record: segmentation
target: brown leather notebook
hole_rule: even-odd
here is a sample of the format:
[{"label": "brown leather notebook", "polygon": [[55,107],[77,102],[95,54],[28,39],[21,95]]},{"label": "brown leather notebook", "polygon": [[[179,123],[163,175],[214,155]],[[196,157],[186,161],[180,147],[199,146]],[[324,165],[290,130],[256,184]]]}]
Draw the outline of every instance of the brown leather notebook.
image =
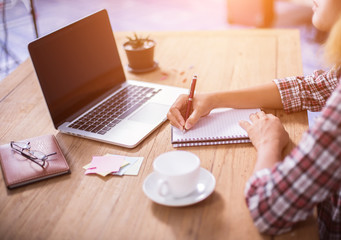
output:
[{"label": "brown leather notebook", "polygon": [[56,152],[56,154],[49,156],[43,168],[42,167],[30,160],[29,160],[17,152],[12,149],[10,144],[7,144],[0,146],[0,160],[2,171],[6,186],[10,189],[18,187],[38,181],[65,174],[70,173],[70,169],[54,135],[46,135],[28,139],[17,142],[30,142],[31,150],[35,150],[47,154]]}]

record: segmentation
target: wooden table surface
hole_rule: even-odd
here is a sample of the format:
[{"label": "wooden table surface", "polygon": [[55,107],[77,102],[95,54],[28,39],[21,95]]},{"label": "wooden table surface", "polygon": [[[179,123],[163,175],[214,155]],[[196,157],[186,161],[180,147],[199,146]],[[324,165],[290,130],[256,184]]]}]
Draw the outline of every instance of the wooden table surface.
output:
[{"label": "wooden table surface", "polygon": [[[46,134],[55,134],[71,169],[71,174],[43,181],[13,190],[7,190],[4,181],[0,176],[0,239],[318,239],[316,219],[312,218],[298,225],[289,233],[274,237],[259,234],[252,221],[243,196],[245,183],[251,175],[256,159],[256,153],[251,144],[239,144],[180,148],[195,153],[200,157],[202,167],[212,172],[216,179],[216,189],[206,200],[192,206],[175,208],[158,205],[146,197],[142,190],[143,181],[152,171],[153,160],[161,153],[173,150],[170,140],[170,123],[166,122],[133,150],[59,133],[54,129],[30,60],[27,60],[5,79],[0,82],[0,144],[5,144],[13,140],[20,140]],[[190,78],[194,73],[198,75],[197,92],[236,89],[269,81],[273,79],[302,73],[302,69],[299,40],[299,32],[295,30],[233,30],[227,31],[171,32],[154,32],[148,33],[157,43],[155,57],[161,68],[149,73],[139,74],[126,73],[128,78],[188,88],[190,84]],[[109,177],[86,176],[82,167],[91,161],[92,156],[106,153],[145,157],[138,176]],[[287,115],[282,111],[271,111],[281,119],[289,133],[292,142],[285,151],[287,152],[296,144],[307,127],[307,117],[305,112]],[[115,34],[124,67],[127,61],[122,45],[128,32]]]}]

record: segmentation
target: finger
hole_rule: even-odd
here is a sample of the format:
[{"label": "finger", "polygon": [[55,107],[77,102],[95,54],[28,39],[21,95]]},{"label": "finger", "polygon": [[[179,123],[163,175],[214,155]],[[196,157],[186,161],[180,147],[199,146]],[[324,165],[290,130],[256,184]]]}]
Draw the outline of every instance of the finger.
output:
[{"label": "finger", "polygon": [[185,129],[189,130],[191,128],[197,123],[201,116],[197,110],[194,110],[187,120],[185,124]]},{"label": "finger", "polygon": [[177,108],[171,107],[168,113],[167,112],[167,117],[172,125],[180,129],[181,130],[183,130],[184,124],[185,126],[185,121],[179,110]]},{"label": "finger", "polygon": [[172,125],[177,127],[179,128],[184,126],[185,122],[184,118],[182,114],[182,111],[185,109],[187,101],[187,98],[185,94],[183,94],[178,97],[169,110],[168,114],[167,112],[167,117],[170,121]]},{"label": "finger", "polygon": [[244,130],[248,132],[251,127],[251,125],[248,121],[242,120],[241,121],[240,119],[239,124]]},{"label": "finger", "polygon": [[173,104],[172,107],[176,108],[180,110],[186,109],[184,108],[187,106],[187,102],[188,96],[184,94],[183,94],[179,96]]},{"label": "finger", "polygon": [[259,117],[257,118],[265,118],[268,116],[262,111],[260,111],[255,114]]},{"label": "finger", "polygon": [[253,113],[249,115],[249,118],[252,122],[258,119],[259,119],[259,118],[256,113]]},{"label": "finger", "polygon": [[268,118],[277,119],[278,117],[272,114],[267,114],[267,116]]}]

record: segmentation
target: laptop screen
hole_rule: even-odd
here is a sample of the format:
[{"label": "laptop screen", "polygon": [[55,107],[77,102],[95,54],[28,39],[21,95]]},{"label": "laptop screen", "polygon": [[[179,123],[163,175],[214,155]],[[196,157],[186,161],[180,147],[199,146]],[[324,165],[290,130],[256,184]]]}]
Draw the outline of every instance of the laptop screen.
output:
[{"label": "laptop screen", "polygon": [[125,81],[125,76],[109,20],[106,10],[102,10],[96,13],[78,21],[59,30],[32,42],[28,46],[32,61],[53,121],[56,128],[72,115],[108,92]]}]

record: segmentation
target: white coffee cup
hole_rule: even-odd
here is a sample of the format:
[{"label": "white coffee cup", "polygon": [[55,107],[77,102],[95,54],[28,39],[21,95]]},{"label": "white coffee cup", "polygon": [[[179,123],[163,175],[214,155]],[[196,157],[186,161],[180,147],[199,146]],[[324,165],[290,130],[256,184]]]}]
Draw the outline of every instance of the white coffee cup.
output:
[{"label": "white coffee cup", "polygon": [[190,152],[186,151],[170,151],[160,155],[154,160],[153,165],[154,171],[158,174],[157,190],[159,194],[165,197],[170,196],[177,198],[185,197],[191,193],[196,190],[199,178],[200,168],[200,159],[194,154]]}]

